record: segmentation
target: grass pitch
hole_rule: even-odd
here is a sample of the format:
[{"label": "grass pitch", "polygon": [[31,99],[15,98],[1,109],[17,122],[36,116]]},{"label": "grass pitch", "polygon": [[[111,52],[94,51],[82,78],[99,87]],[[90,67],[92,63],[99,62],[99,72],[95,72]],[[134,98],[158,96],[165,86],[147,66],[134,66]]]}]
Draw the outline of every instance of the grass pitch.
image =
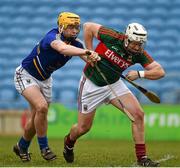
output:
[{"label": "grass pitch", "polygon": [[[134,144],[129,141],[107,140],[88,140],[80,139],[77,143],[75,149],[75,159],[74,163],[70,164],[66,163],[64,159],[62,154],[63,148],[63,139],[49,139],[49,144],[52,150],[56,153],[58,158],[55,160],[50,162],[44,161],[40,155],[39,148],[35,137],[33,141],[30,148],[30,152],[32,153],[31,158],[32,158],[31,162],[26,163],[22,163],[20,159],[12,152],[12,148],[14,144],[18,141],[18,137],[12,137],[0,136],[0,166],[5,167],[11,166],[22,167],[31,167],[29,166],[38,167],[129,167],[136,166],[136,162],[134,150]],[[155,141],[153,142],[147,142],[147,147],[148,153],[151,158],[155,160],[159,160],[162,167],[180,167],[180,142],[171,142],[167,141],[165,142]]]}]

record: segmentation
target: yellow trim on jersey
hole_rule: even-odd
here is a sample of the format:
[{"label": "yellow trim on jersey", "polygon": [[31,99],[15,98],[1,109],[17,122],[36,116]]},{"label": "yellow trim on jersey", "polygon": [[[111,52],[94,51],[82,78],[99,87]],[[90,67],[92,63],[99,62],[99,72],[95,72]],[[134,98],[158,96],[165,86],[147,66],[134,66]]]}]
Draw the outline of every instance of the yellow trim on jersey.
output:
[{"label": "yellow trim on jersey", "polygon": [[38,72],[45,81],[46,79],[42,74],[40,70],[37,65],[35,58],[34,57],[33,62]]}]

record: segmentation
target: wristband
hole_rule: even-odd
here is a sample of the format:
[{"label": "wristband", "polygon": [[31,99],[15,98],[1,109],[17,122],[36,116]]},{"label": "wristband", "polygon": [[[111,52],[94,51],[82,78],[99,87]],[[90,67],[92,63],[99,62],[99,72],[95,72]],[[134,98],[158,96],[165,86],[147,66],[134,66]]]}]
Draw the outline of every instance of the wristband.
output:
[{"label": "wristband", "polygon": [[138,70],[137,73],[139,78],[140,78],[140,74]]},{"label": "wristband", "polygon": [[138,71],[138,74],[139,78],[144,78],[145,76],[145,72],[143,71]]}]

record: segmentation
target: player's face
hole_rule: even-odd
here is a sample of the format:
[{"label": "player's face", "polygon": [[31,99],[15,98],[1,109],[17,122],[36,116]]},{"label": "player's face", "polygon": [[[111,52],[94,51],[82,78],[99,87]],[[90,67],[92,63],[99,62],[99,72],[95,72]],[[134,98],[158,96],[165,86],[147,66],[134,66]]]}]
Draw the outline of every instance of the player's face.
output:
[{"label": "player's face", "polygon": [[135,41],[130,41],[128,44],[127,48],[126,49],[133,54],[134,53],[135,54],[142,53],[142,52],[144,48],[144,43],[142,43]]},{"label": "player's face", "polygon": [[66,29],[63,31],[63,35],[67,38],[76,38],[80,31],[80,25],[68,25]]}]

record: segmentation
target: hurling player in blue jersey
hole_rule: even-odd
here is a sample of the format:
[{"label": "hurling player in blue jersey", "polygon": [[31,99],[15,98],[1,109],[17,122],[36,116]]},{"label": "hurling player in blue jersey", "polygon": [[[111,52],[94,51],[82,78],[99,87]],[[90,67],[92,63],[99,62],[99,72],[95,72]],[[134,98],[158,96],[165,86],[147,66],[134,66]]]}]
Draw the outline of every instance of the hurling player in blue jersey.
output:
[{"label": "hurling player in blue jersey", "polygon": [[31,53],[23,60],[21,64],[16,70],[14,80],[17,91],[25,97],[29,104],[31,108],[31,115],[25,127],[24,133],[17,144],[13,147],[13,151],[19,156],[22,161],[30,161],[31,159],[30,154],[28,150],[30,143],[36,133],[42,157],[46,160],[50,161],[56,159],[56,155],[52,152],[48,145],[47,132],[47,116],[49,103],[51,102],[52,86],[52,81],[51,74],[56,70],[60,68],[66,64],[70,60],[72,56],[80,56],[84,60],[89,63],[93,65],[93,61],[94,62],[98,61],[99,57],[95,52],[91,51],[92,55],[88,56],[89,51],[83,49],[83,45],[77,38],[80,31],[80,17],[73,13],[68,12],[64,12],[59,14],[57,22],[58,24],[58,28],[55,28],[49,31],[33,49]]}]

